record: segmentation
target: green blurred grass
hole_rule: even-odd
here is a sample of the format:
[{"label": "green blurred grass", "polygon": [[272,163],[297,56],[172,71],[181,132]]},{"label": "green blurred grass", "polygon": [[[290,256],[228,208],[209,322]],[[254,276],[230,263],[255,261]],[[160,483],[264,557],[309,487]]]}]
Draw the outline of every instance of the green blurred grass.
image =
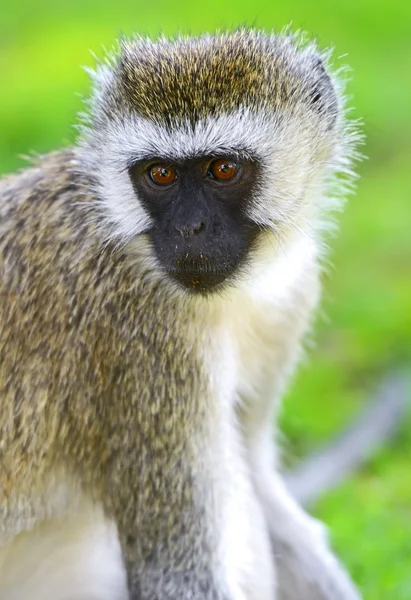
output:
[{"label": "green blurred grass", "polygon": [[[340,430],[389,369],[410,364],[411,347],[411,4],[396,0],[386,3],[372,0],[342,2],[291,0],[283,4],[259,0],[231,3],[210,0],[205,4],[160,0],[151,3],[125,0],[72,0],[64,3],[48,0],[19,0],[0,6],[0,174],[25,165],[18,155],[46,151],[71,143],[76,135],[72,126],[82,99],[74,92],[87,93],[88,79],[79,66],[94,64],[89,49],[100,55],[102,43],[109,48],[120,34],[135,31],[152,34],[196,33],[245,23],[277,30],[292,22],[294,30],[300,28],[315,36],[322,47],[334,46],[337,66],[348,63],[354,72],[347,91],[354,97],[352,117],[362,117],[367,141],[363,151],[369,158],[359,166],[361,178],[356,196],[350,200],[341,219],[340,235],[333,243],[332,261],[334,266],[325,277],[325,301],[315,332],[316,345],[305,362],[287,399],[282,420],[288,440],[285,451],[296,458]],[[411,598],[411,478],[410,474],[411,416],[405,418],[401,434],[354,476],[320,502],[315,512],[331,526],[333,541],[369,600],[405,600]]]}]

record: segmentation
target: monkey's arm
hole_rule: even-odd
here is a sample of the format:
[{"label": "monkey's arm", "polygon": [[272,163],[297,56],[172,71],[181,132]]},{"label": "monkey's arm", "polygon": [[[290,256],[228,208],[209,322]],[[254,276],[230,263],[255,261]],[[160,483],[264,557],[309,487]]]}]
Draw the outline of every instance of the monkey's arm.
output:
[{"label": "monkey's arm", "polygon": [[269,472],[262,468],[256,480],[259,496],[265,508],[265,512],[269,527],[276,561],[279,596],[279,600],[343,600],[359,600],[360,596],[348,575],[328,546],[326,531],[323,525],[308,515],[297,503],[287,489],[281,477],[273,471]]},{"label": "monkey's arm", "polygon": [[269,420],[258,432],[253,426],[253,433],[247,442],[249,450],[249,458],[255,489],[263,508],[272,542],[276,565],[279,596],[279,600],[354,600],[359,600],[360,596],[344,569],[333,554],[328,544],[325,527],[309,515],[300,507],[286,487],[281,477],[275,468],[275,448]]},{"label": "monkey's arm", "polygon": [[[299,351],[300,344],[310,319],[310,313],[317,303],[318,293],[318,280],[316,267],[308,264],[304,269],[304,274],[288,292],[287,305],[280,308],[265,306],[258,311],[260,321],[254,318],[256,343],[252,345],[260,349],[261,368],[254,359],[255,368],[253,372],[248,371],[248,381],[240,381],[239,391],[241,399],[241,417],[244,439],[256,493],[263,507],[275,554],[279,594],[279,600],[357,600],[360,596],[343,568],[335,557],[328,545],[324,527],[301,508],[287,489],[277,470],[275,445],[272,426],[276,408]],[[253,365],[253,356],[247,356],[243,358],[245,364]]]},{"label": "monkey's arm", "polygon": [[259,450],[250,453],[255,488],[264,510],[273,546],[276,563],[279,596],[279,600],[351,600],[359,600],[360,596],[347,574],[333,554],[328,544],[325,527],[306,513],[298,504],[287,489],[281,477],[275,470],[272,458],[274,449],[271,439],[271,432],[267,429],[260,439]]}]

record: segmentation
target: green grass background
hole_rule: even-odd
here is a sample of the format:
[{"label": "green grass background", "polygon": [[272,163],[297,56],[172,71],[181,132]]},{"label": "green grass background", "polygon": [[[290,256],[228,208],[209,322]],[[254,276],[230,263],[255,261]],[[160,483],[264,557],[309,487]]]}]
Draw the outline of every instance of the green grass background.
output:
[{"label": "green grass background", "polygon": [[[282,2],[254,0],[191,2],[164,0],[143,1],[73,0],[66,2],[45,0],[2,1],[0,9],[0,174],[25,165],[20,155],[47,151],[72,142],[76,135],[72,125],[81,106],[79,94],[88,91],[87,77],[79,65],[93,65],[90,49],[101,55],[101,46],[110,47],[118,35],[135,31],[151,34],[197,33],[245,23],[277,31],[289,23],[312,34],[323,47],[333,46],[337,65],[348,63],[352,68],[352,79],[347,89],[353,97],[353,117],[363,118],[366,143],[363,151],[369,158],[358,167],[361,175],[356,196],[351,198],[341,219],[340,234],[331,246],[333,267],[325,277],[325,300],[316,330],[315,343],[286,400],[283,421],[288,456],[298,457],[329,438],[349,421],[388,370],[410,365],[411,343],[411,3],[399,0],[352,0],[337,2],[326,0],[289,0]],[[405,418],[400,434],[341,486],[325,497],[313,510],[330,525],[333,542],[369,600],[410,600],[411,592],[411,417]]]}]

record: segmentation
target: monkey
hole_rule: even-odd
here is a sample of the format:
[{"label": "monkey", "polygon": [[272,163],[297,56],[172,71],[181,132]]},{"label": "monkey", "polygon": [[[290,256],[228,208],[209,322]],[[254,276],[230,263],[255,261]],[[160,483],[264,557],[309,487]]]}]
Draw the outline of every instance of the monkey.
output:
[{"label": "monkey", "polygon": [[95,600],[359,600],[360,593],[329,547],[324,526],[302,510],[284,485],[273,427],[282,394],[299,360],[319,300],[322,258],[332,210],[340,204],[351,181],[358,134],[346,114],[342,83],[329,66],[328,55],[290,32],[275,34],[242,28],[213,35],[151,39],[135,36],[125,40],[91,72],[93,89],[81,119],[75,146],[38,157],[33,165],[0,181],[0,597],[4,600],[49,599]]}]

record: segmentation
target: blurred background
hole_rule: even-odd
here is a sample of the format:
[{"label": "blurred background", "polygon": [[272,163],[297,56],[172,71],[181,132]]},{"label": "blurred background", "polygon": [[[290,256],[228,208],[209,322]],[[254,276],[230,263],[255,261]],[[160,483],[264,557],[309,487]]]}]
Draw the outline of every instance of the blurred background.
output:
[{"label": "blurred background", "polygon": [[[74,123],[89,84],[81,65],[94,65],[90,50],[102,56],[102,46],[111,47],[116,37],[136,31],[145,34],[197,33],[244,24],[277,31],[289,23],[316,38],[320,47],[334,47],[335,66],[350,65],[352,72],[348,90],[353,118],[362,118],[366,141],[363,152],[368,158],[357,167],[361,176],[356,195],[350,199],[341,218],[338,238],[332,241],[331,267],[324,277],[325,295],[312,346],[286,398],[282,421],[286,458],[292,463],[342,430],[391,370],[411,368],[411,3],[400,0],[350,0],[332,3],[328,0],[288,0],[282,3],[259,0],[209,0],[205,3],[164,0],[69,0],[17,0],[1,3],[0,12],[0,175],[25,165],[22,155],[41,153],[72,143],[75,138]],[[410,600],[411,594],[411,417],[408,411],[397,434],[341,485],[319,501],[312,510],[330,526],[333,543],[360,586],[366,600]]]}]

